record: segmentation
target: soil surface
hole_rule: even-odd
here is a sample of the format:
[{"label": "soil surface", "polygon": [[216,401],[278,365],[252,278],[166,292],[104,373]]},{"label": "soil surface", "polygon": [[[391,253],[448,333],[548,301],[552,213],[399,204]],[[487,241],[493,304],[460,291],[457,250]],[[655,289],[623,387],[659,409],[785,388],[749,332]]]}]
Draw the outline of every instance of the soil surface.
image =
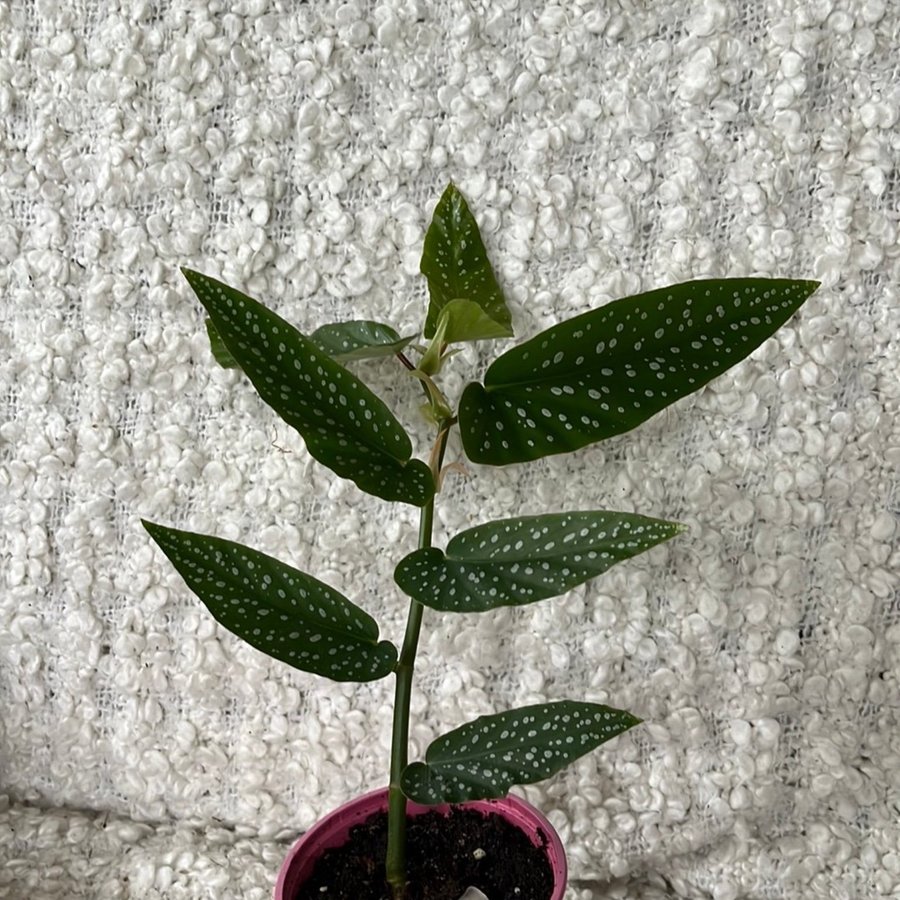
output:
[{"label": "soil surface", "polygon": [[[408,900],[458,900],[468,887],[477,887],[491,900],[550,900],[553,884],[552,871],[545,852],[532,844],[528,837],[500,816],[471,810],[452,809],[446,816],[431,811],[408,819],[407,840]],[[311,879],[301,887],[294,900],[391,900],[390,890],[385,879],[384,864],[387,841],[387,813],[376,814],[352,829],[346,845],[325,852],[315,868]]]}]

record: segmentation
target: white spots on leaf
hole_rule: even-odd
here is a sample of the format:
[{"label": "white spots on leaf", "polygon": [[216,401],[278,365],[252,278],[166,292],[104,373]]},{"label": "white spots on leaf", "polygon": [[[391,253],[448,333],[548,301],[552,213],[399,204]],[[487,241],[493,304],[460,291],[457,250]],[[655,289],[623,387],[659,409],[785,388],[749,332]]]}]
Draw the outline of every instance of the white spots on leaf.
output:
[{"label": "white spots on leaf", "polygon": [[[789,283],[776,287],[759,280],[737,281],[725,280],[684,284],[615,302],[553,327],[525,345],[528,349],[515,348],[500,358],[504,381],[491,383],[476,420],[460,415],[463,428],[471,431],[467,445],[484,451],[484,461],[499,463],[516,462],[575,449],[633,428],[667,405],[692,392],[739,361],[774,331],[774,327],[810,293],[807,284]],[[508,442],[514,449],[508,453],[496,446],[486,453],[486,423],[503,417],[519,439]],[[516,400],[516,417],[504,416],[503,401]],[[572,421],[559,416],[561,401]],[[631,381],[630,386],[620,383],[623,376]],[[574,392],[563,399],[568,385]],[[603,395],[613,400],[598,403]]]},{"label": "white spots on leaf", "polygon": [[465,531],[452,539],[445,554],[434,548],[415,552],[401,562],[395,575],[397,582],[406,593],[428,606],[446,611],[479,611],[502,605],[519,605],[558,595],[605,571],[614,564],[652,547],[676,534],[678,529],[670,523],[625,513],[598,512],[561,514],[503,520]]},{"label": "white spots on leaf", "polygon": [[[339,474],[356,482],[362,489],[382,497],[422,505],[432,489],[430,474],[424,465],[409,465],[412,448],[406,432],[385,405],[348,371],[325,355],[316,345],[262,304],[212,279],[191,272],[188,279],[223,339],[229,338],[237,349],[237,360],[263,399],[290,425],[302,435],[312,455]],[[322,430],[323,405],[338,415],[329,419],[329,431]],[[355,402],[364,410],[364,420],[348,411]],[[351,456],[343,451],[352,446],[356,450]],[[248,334],[256,335],[254,341],[247,340]]]},{"label": "white spots on leaf", "polygon": [[435,740],[427,750],[428,764],[414,764],[404,776],[404,789],[411,788],[411,796],[422,802],[455,802],[486,796],[485,787],[490,789],[490,796],[503,796],[513,784],[530,784],[550,776],[581,756],[633,726],[638,721],[627,713],[596,704],[568,701],[556,701],[478,718]]},{"label": "white spots on leaf", "polygon": [[[342,680],[367,680],[384,677],[392,668],[397,654],[388,643],[377,644],[378,627],[370,617],[329,586],[262,553],[229,541],[150,525],[148,530],[191,588],[207,606],[215,618],[230,631],[269,655],[302,669]],[[271,616],[273,606],[280,615]],[[312,648],[322,644],[322,651]]]}]

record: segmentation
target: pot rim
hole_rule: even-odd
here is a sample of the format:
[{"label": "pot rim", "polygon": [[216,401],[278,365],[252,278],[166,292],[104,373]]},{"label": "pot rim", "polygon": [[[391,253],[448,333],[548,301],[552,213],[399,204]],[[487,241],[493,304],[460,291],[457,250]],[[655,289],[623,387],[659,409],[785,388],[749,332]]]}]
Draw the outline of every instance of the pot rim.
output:
[{"label": "pot rim", "polygon": [[[374,813],[388,809],[388,788],[380,788],[368,792],[348,801],[327,814],[300,836],[290,849],[279,871],[274,894],[275,900],[291,900],[300,875],[297,871],[302,864],[301,856],[306,852],[317,858],[322,852],[344,842],[351,827],[363,821]],[[416,815],[435,810],[445,815],[452,807],[465,808],[498,814],[526,833],[535,846],[543,846],[551,866],[554,882],[550,900],[562,900],[566,888],[567,864],[564,848],[557,832],[546,817],[526,800],[510,793],[504,798],[427,806],[408,801],[408,814]],[[540,831],[546,836],[546,843],[539,838]]]}]

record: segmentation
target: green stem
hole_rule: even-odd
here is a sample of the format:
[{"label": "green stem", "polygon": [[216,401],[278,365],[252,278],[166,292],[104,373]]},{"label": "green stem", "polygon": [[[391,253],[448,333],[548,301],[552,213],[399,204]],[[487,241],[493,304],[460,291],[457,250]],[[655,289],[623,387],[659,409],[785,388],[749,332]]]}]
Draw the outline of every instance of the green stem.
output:
[{"label": "green stem", "polygon": [[[394,900],[404,900],[406,893],[406,799],[400,787],[401,775],[408,763],[409,715],[415,661],[424,608],[418,601],[411,600],[404,638],[395,672],[396,679],[392,734],[390,780],[388,803],[388,836],[386,862],[386,875]],[[434,497],[421,509],[418,548],[422,550],[431,546],[434,514]],[[432,471],[436,486],[439,485],[439,474],[452,422],[442,423],[436,443],[436,452],[432,454]]]}]

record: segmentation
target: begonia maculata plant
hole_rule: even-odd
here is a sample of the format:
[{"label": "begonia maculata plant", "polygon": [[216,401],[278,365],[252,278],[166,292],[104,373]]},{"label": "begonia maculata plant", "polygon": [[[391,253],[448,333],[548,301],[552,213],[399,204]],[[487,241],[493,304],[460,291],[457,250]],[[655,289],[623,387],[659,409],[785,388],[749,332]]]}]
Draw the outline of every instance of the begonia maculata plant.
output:
[{"label": "begonia maculata plant", "polygon": [[[594,703],[562,699],[475,718],[431,742],[423,760],[408,760],[411,687],[424,608],[462,615],[553,598],[680,533],[679,524],[631,513],[597,510],[557,511],[485,522],[453,536],[442,550],[431,545],[435,500],[441,486],[448,435],[458,426],[465,457],[482,466],[507,466],[569,452],[630,430],[741,361],[787,321],[819,285],[809,280],[738,278],[689,281],[618,300],[555,325],[496,357],[481,381],[467,384],[456,405],[441,391],[438,376],[459,342],[513,338],[512,317],[489,260],[475,219],[461,193],[451,183],[438,202],[425,238],[421,267],[430,293],[420,341],[378,321],[328,323],[307,335],[256,300],[213,278],[185,268],[185,277],[205,310],[213,355],[221,365],[242,369],[263,400],[301,435],[311,456],[371,496],[420,508],[418,548],[397,563],[393,578],[410,603],[402,646],[380,638],[375,619],[334,588],[278,560],[242,544],[147,522],[143,525],[192,590],[226,629],[270,656],[303,671],[341,681],[367,681],[394,675],[395,697],[390,766],[386,876],[395,900],[405,897],[406,799],[428,805],[505,796],[511,787],[540,781],[640,722],[632,713]],[[426,400],[422,410],[433,427],[434,441],[423,460],[414,456],[411,439],[391,410],[343,363],[377,357],[394,357],[421,384]]]}]

